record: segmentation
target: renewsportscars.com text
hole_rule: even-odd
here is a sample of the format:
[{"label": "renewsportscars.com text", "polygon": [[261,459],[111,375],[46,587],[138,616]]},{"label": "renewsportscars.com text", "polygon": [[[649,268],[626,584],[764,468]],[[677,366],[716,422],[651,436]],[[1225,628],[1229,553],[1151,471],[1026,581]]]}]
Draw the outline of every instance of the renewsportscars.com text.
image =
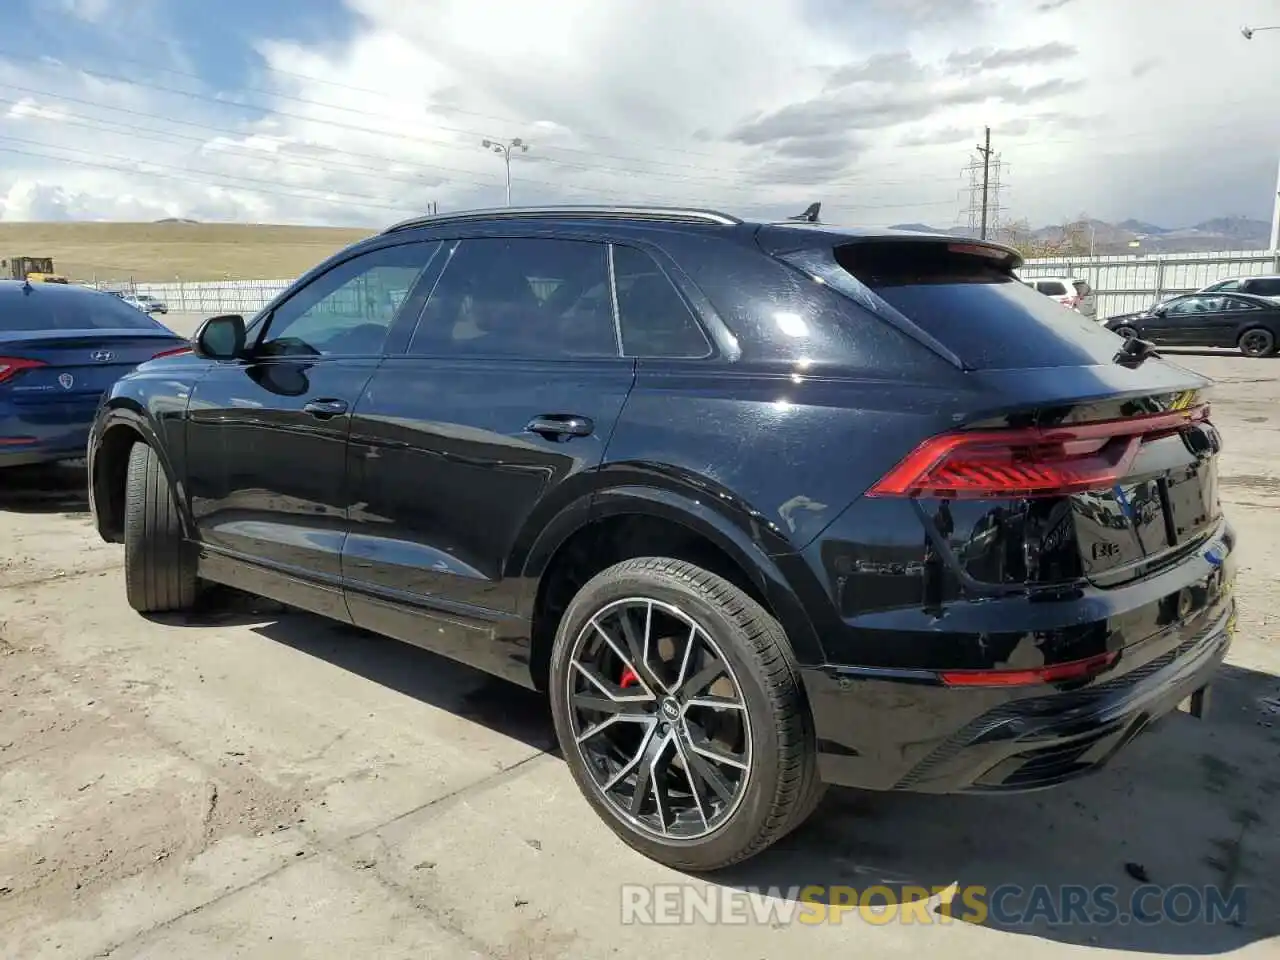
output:
[{"label": "renewsportscars.com text", "polygon": [[631,925],[731,924],[810,925],[864,922],[875,924],[942,924],[958,922],[1012,926],[1042,923],[1069,925],[1245,923],[1247,891],[1238,887],[1225,891],[1215,887],[1184,885],[1167,886],[1142,885],[1125,894],[1117,886],[1035,885],[916,887],[871,886],[864,888],[816,885],[744,889],[679,883],[654,885],[626,885],[621,890],[621,923]]}]

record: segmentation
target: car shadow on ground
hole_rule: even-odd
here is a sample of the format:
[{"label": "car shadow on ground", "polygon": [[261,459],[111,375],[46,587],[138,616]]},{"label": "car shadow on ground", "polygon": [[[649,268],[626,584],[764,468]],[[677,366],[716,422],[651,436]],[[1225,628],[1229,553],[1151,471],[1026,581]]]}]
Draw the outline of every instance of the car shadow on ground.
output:
[{"label": "car shadow on ground", "polygon": [[[968,922],[1064,943],[1149,953],[1218,955],[1280,934],[1280,887],[1274,869],[1280,858],[1280,699],[1280,683],[1274,675],[1227,665],[1215,685],[1211,714],[1205,721],[1174,713],[1129,745],[1107,770],[1049,791],[1007,796],[941,796],[833,791],[808,824],[786,841],[718,879],[745,888],[815,885],[856,888],[860,894],[877,885],[886,886],[898,903],[954,884],[950,919],[934,908],[931,922]],[[854,910],[845,922],[863,922]],[[897,922],[913,922],[899,910]],[[883,891],[870,902],[885,903]]]},{"label": "car shadow on ground", "polygon": [[546,697],[422,649],[353,626],[291,610],[273,601],[219,586],[205,591],[194,611],[185,614],[153,616],[157,622],[190,626],[247,625],[266,637],[420,701],[473,720],[501,734],[546,752],[559,754]]},{"label": "car shadow on ground", "polygon": [[83,463],[72,463],[11,468],[0,471],[0,512],[35,513],[84,513],[89,509],[86,475]]},{"label": "car shadow on ground", "polygon": [[[933,796],[832,790],[808,824],[749,862],[703,879],[728,887],[764,892],[800,903],[801,917],[818,909],[813,903],[840,905],[867,894],[873,907],[948,888],[955,890],[950,918],[936,905],[886,914],[843,912],[841,923],[969,923],[1062,943],[1149,953],[1218,955],[1280,934],[1280,884],[1273,867],[1280,862],[1280,680],[1269,674],[1226,665],[1215,687],[1211,715],[1203,721],[1175,713],[1133,742],[1111,767],[1089,778],[1045,792],[1005,796]],[[230,591],[220,591],[178,622],[193,626],[245,623],[263,636],[549,753],[557,753],[546,697],[409,645]]]}]

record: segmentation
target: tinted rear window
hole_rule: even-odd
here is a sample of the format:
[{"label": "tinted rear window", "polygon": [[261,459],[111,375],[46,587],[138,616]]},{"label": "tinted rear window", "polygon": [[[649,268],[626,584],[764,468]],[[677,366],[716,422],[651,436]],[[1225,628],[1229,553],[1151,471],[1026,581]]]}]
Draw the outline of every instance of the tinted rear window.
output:
[{"label": "tinted rear window", "polygon": [[863,300],[856,287],[863,286],[957,355],[969,368],[996,369],[1109,364],[1117,351],[1119,339],[1095,323],[1026,286],[1002,265],[983,257],[950,252],[946,244],[854,243],[835,249],[836,260],[847,275],[859,282],[846,292]]},{"label": "tinted rear window", "polygon": [[1280,295],[1280,278],[1267,278],[1250,281],[1248,285],[1248,292],[1264,296],[1273,296]]},{"label": "tinted rear window", "polygon": [[1063,283],[1056,281],[1039,281],[1036,286],[1040,293],[1050,296],[1061,296],[1066,295],[1066,288]]},{"label": "tinted rear window", "polygon": [[45,290],[36,287],[28,294],[18,288],[0,293],[0,330],[9,331],[116,329],[155,330],[157,325],[139,310],[112,296],[95,294]]}]

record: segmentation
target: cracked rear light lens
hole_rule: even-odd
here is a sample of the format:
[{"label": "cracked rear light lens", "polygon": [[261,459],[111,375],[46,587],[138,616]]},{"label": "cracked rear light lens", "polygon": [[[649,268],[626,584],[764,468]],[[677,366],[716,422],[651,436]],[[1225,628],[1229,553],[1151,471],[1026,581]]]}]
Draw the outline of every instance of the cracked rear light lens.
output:
[{"label": "cracked rear light lens", "polygon": [[1045,428],[958,431],[934,437],[923,442],[868,491],[868,497],[935,497],[956,499],[1051,497],[1112,487],[1129,472],[1143,442],[1185,430],[1189,425],[1208,420],[1208,405],[1190,409],[1128,418]]}]

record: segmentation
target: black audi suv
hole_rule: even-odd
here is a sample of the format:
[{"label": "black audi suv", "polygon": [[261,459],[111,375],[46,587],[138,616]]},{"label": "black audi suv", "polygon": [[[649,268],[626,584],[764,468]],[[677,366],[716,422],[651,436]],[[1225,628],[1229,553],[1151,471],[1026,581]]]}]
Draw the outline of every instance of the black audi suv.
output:
[{"label": "black audi suv", "polygon": [[1196,716],[1233,632],[1233,532],[1221,512],[1205,380],[1056,305],[1017,281],[1018,254],[995,243],[797,223],[757,223],[710,211],[637,208],[545,208],[471,212],[409,220],[342,251],[304,276],[250,321],[227,315],[205,321],[188,355],[147,362],[113,386],[98,412],[89,447],[92,508],[102,537],[125,544],[127,600],[142,613],[187,609],[204,583],[228,584],[435,651],[547,694],[566,762],[589,803],[629,845],[679,869],[714,870],[756,854],[806,820],[829,783],[884,791],[1001,792],[1047,787],[1099,768],[1153,720],[1185,703]]}]

